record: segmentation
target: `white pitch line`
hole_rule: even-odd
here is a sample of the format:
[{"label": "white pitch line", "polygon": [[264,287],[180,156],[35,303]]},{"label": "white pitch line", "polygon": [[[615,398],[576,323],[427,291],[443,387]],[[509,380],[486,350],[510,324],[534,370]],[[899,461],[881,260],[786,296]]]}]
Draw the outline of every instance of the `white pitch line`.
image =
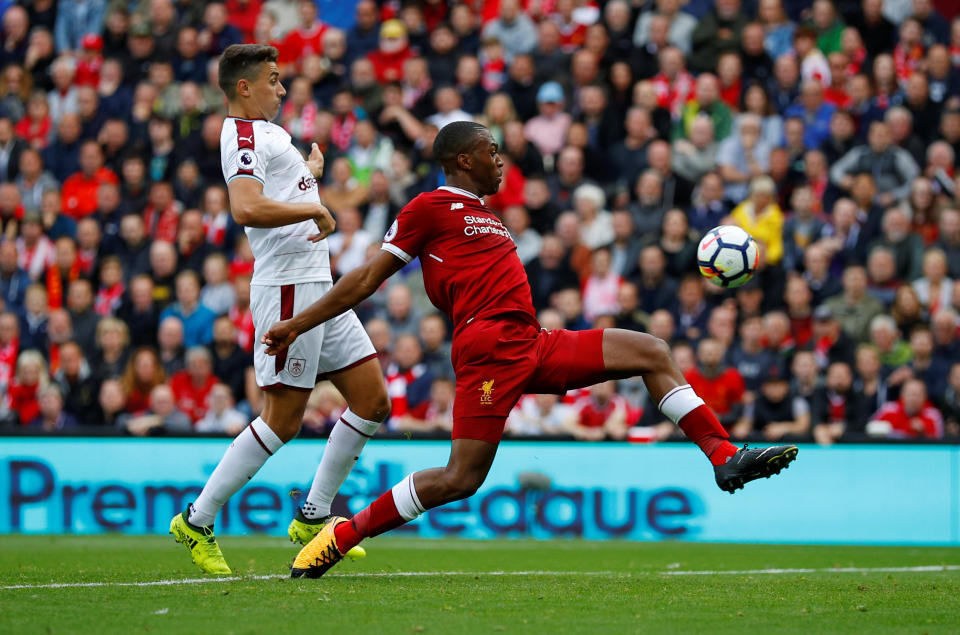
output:
[{"label": "white pitch line", "polygon": [[680,571],[669,571],[659,572],[663,575],[684,576],[707,575],[739,575],[772,574],[817,573],[872,573],[895,572],[940,572],[960,570],[960,565],[932,565],[930,566],[895,567],[857,567],[835,568],[777,568],[746,570],[702,570]]},{"label": "white pitch line", "polygon": [[[778,568],[743,570],[696,570],[651,572],[647,571],[631,572],[605,571],[544,571],[540,570],[522,571],[419,571],[399,572],[362,572],[331,574],[331,578],[356,578],[365,577],[384,578],[405,577],[484,576],[627,576],[655,575],[678,576],[740,575],[774,575],[808,573],[918,573],[960,571],[960,565],[931,565],[929,566],[818,568]],[[269,580],[287,578],[286,574],[174,579],[140,582],[90,582],[0,586],[0,590],[19,590],[108,587],[142,587],[211,584],[240,581]]]}]

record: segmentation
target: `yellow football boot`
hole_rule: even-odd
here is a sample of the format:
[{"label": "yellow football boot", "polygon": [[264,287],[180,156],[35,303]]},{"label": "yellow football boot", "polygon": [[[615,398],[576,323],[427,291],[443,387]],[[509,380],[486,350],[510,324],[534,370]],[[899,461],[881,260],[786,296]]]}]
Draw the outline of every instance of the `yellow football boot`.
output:
[{"label": "yellow football boot", "polygon": [[186,546],[190,552],[193,561],[206,573],[221,575],[231,575],[232,571],[227,564],[217,543],[211,527],[198,527],[191,525],[188,521],[188,510],[173,517],[170,524],[169,533],[173,535],[176,541]]},{"label": "yellow football boot", "polygon": [[[308,544],[323,528],[334,516],[328,516],[318,519],[309,519],[304,516],[301,509],[298,509],[296,516],[291,521],[288,527],[288,535],[291,541],[303,545]],[[364,548],[358,545],[349,550],[344,556],[350,559],[354,560],[366,557],[366,552]]]},{"label": "yellow football boot", "polygon": [[300,550],[292,566],[291,573],[292,578],[306,577],[311,578],[319,578],[344,557],[337,546],[334,530],[338,524],[349,521],[343,517],[331,516],[312,540]]}]

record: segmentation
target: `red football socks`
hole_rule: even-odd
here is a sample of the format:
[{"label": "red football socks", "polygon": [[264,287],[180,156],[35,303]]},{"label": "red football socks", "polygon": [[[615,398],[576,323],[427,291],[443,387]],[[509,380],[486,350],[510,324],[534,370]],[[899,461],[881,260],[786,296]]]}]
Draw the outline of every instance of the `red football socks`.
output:
[{"label": "red football socks", "polygon": [[715,466],[723,464],[738,451],[737,447],[728,441],[729,436],[712,411],[707,405],[700,405],[680,419],[678,425],[687,437],[697,444]]},{"label": "red football socks", "polygon": [[395,504],[392,490],[388,490],[367,507],[358,513],[348,522],[341,523],[335,527],[334,532],[337,543],[337,547],[341,554],[344,554],[350,549],[360,543],[363,538],[376,536],[402,525],[407,522],[399,513]]}]

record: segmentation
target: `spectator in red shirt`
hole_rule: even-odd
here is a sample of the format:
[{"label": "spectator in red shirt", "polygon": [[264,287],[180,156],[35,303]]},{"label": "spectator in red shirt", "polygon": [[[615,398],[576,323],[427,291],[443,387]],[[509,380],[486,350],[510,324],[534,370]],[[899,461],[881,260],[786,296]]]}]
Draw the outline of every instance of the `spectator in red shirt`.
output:
[{"label": "spectator in red shirt", "polygon": [[911,379],[904,382],[899,400],[884,404],[867,425],[867,433],[871,436],[897,438],[941,438],[943,434],[943,418],[939,410],[928,400],[926,387],[923,381],[918,379]]},{"label": "spectator in red shirt", "polygon": [[126,398],[126,410],[133,414],[138,414],[149,409],[149,400],[153,387],[166,383],[166,375],[155,350],[151,347],[141,347],[131,356],[121,381]]},{"label": "spectator in red shirt", "polygon": [[27,111],[25,116],[19,120],[14,129],[17,136],[25,140],[34,148],[43,149],[49,144],[53,127],[53,122],[46,96],[40,92],[35,92],[30,98],[27,104]]},{"label": "spectator in red shirt", "polygon": [[723,364],[725,350],[720,342],[712,338],[704,338],[697,347],[697,365],[686,372],[685,377],[694,390],[716,414],[725,427],[730,428],[739,421],[743,412],[743,398],[745,391],[744,380],[737,370]]},{"label": "spectator in red shirt", "polygon": [[62,207],[63,213],[76,220],[92,214],[97,211],[97,194],[100,186],[104,184],[119,185],[119,180],[116,174],[108,168],[104,167],[104,159],[102,151],[98,143],[93,140],[88,140],[81,146],[79,159],[80,163],[80,171],[73,174],[64,182],[62,190]]},{"label": "spectator in red shirt", "polygon": [[41,353],[35,350],[21,352],[17,360],[16,367],[16,375],[8,388],[4,406],[8,411],[8,415],[23,426],[28,425],[40,412],[38,393],[48,382],[47,369],[46,364]]},{"label": "spectator in red shirt", "polygon": [[177,408],[190,416],[191,420],[195,423],[204,417],[209,407],[209,398],[211,390],[220,380],[214,376],[212,371],[213,365],[211,353],[201,345],[187,350],[186,355],[186,368],[173,374],[170,381],[170,386],[173,392]]},{"label": "spectator in red shirt", "polygon": [[625,439],[628,424],[629,406],[625,398],[620,395],[616,394],[616,383],[612,381],[607,381],[591,387],[589,396],[583,397],[576,401],[573,406],[578,417],[572,431],[575,437],[580,440],[596,441],[608,438],[619,440]]},{"label": "spectator in red shirt", "polygon": [[405,26],[400,20],[393,19],[383,23],[380,30],[379,47],[366,56],[373,63],[377,79],[382,84],[401,81],[403,77],[403,66],[405,61],[415,56],[409,44]]},{"label": "spectator in red shirt", "polygon": [[147,234],[153,240],[173,243],[177,242],[178,227],[182,206],[174,197],[173,185],[165,181],[154,182],[150,187],[147,206],[143,209],[143,219]]},{"label": "spectator in red shirt", "polygon": [[318,18],[317,6],[313,0],[301,0],[299,4],[299,11],[300,25],[288,33],[279,46],[279,63],[286,76],[288,70],[297,70],[301,61],[308,56],[320,56],[323,52],[322,37],[329,27]]},{"label": "spectator in red shirt", "polygon": [[394,347],[392,363],[387,367],[385,375],[388,394],[391,401],[391,412],[388,423],[392,431],[407,416],[417,419],[424,419],[429,405],[429,391],[434,379],[426,365],[422,363],[422,350],[418,339],[413,334],[404,334],[397,337]]}]

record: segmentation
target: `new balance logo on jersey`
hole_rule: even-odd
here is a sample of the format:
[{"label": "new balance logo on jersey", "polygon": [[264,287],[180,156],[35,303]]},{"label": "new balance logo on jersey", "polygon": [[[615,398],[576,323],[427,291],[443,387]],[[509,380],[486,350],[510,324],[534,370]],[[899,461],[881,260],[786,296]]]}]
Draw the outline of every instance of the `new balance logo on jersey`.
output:
[{"label": "new balance logo on jersey", "polygon": [[313,188],[317,187],[317,182],[316,178],[312,177],[302,177],[298,184],[298,188],[302,191],[306,191]]},{"label": "new balance logo on jersey", "polygon": [[452,203],[451,206],[451,211],[461,209],[465,208],[463,203]]}]

